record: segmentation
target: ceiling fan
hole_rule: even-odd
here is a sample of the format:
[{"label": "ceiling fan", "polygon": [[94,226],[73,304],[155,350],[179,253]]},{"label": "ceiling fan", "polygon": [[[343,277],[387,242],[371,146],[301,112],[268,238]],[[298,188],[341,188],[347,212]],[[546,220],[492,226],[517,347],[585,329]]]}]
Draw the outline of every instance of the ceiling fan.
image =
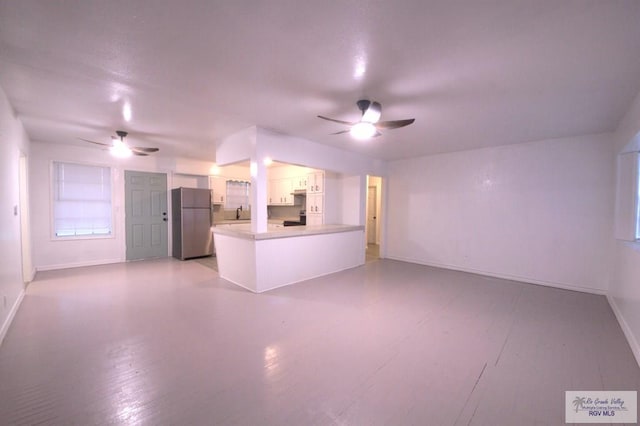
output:
[{"label": "ceiling fan", "polygon": [[366,139],[382,135],[381,130],[388,130],[403,127],[411,124],[416,120],[412,118],[410,119],[383,121],[379,121],[381,114],[381,104],[377,102],[363,99],[356,102],[356,104],[362,113],[361,121],[352,122],[334,119],[319,115],[317,116],[322,119],[350,126],[349,129],[331,133],[334,135],[348,133],[358,139]]},{"label": "ceiling fan", "polygon": [[158,152],[160,149],[153,147],[130,147],[124,140],[128,133],[128,132],[120,130],[116,131],[117,136],[111,136],[112,142],[111,144],[93,141],[81,138],[79,138],[80,140],[94,144],[108,147],[112,155],[119,157],[127,157],[131,155],[146,156],[151,153]]}]

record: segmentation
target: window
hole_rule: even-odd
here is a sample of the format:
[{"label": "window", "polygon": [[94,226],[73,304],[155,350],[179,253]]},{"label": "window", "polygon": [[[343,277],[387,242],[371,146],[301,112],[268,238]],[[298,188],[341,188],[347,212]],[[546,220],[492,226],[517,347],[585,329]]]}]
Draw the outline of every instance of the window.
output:
[{"label": "window", "polygon": [[640,156],[638,152],[622,152],[618,157],[616,191],[615,230],[615,235],[616,239],[626,241],[636,241],[640,240]]},{"label": "window", "polygon": [[637,171],[636,175],[637,181],[636,187],[637,191],[636,206],[636,234],[635,236],[636,240],[640,240],[640,155],[636,155],[636,160]]},{"label": "window", "polygon": [[248,182],[231,180],[226,180],[226,194],[225,209],[236,209],[242,207],[243,210],[249,210],[250,206],[249,205],[250,183]]},{"label": "window", "polygon": [[55,237],[104,236],[109,236],[112,232],[111,183],[111,171],[109,167],[104,167],[58,162],[53,162],[53,228]]}]

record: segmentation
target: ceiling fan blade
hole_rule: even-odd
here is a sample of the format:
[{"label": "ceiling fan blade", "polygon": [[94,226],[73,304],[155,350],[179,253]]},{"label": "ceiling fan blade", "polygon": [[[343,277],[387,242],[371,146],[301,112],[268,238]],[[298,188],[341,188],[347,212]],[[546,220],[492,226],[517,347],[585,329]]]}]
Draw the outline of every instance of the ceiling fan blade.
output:
[{"label": "ceiling fan blade", "polygon": [[159,150],[159,148],[146,147],[130,147],[130,149],[134,151],[138,151],[147,153],[151,153],[158,152]]},{"label": "ceiling fan blade", "polygon": [[336,132],[334,133],[329,134],[331,135],[337,135],[341,134],[348,133],[351,131],[349,130],[343,130],[341,131]]},{"label": "ceiling fan blade", "polygon": [[340,120],[329,118],[324,116],[318,115],[317,117],[322,119],[338,123],[352,126],[353,125],[357,123],[355,122],[351,122]]},{"label": "ceiling fan blade", "polygon": [[394,129],[406,126],[411,124],[416,120],[414,119],[405,119],[403,120],[398,120],[384,121],[376,123],[375,126],[378,129]]},{"label": "ceiling fan blade", "polygon": [[376,134],[375,134],[371,137],[377,137],[382,136],[382,133],[378,131],[377,130]]},{"label": "ceiling fan blade", "polygon": [[110,147],[113,145],[105,143],[93,141],[81,138],[77,138],[80,140],[90,143],[94,144],[99,145]]},{"label": "ceiling fan blade", "polygon": [[148,156],[148,154],[143,152],[138,151],[133,149],[131,149],[131,151],[134,155],[139,156]]}]

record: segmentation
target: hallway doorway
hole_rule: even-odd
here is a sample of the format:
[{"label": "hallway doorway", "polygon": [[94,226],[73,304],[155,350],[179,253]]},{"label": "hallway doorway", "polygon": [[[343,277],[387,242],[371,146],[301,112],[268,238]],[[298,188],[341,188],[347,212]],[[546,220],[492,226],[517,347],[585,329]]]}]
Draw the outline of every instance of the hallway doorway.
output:
[{"label": "hallway doorway", "polygon": [[380,258],[381,232],[381,214],[382,210],[381,206],[382,194],[382,178],[377,176],[367,176],[366,220],[365,228],[366,248],[366,252],[365,261],[367,262],[376,260]]}]

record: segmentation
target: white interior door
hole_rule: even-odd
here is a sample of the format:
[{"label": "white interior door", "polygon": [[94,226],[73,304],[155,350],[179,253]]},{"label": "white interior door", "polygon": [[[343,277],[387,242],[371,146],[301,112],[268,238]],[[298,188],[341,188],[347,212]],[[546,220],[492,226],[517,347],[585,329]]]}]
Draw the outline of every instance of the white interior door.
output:
[{"label": "white interior door", "polygon": [[377,195],[375,186],[368,186],[367,211],[367,244],[375,244],[377,241],[377,218],[376,214],[377,210]]},{"label": "white interior door", "polygon": [[164,257],[168,255],[168,226],[167,203],[167,174],[130,171],[125,171],[125,200],[126,260],[134,260],[158,257]]}]

